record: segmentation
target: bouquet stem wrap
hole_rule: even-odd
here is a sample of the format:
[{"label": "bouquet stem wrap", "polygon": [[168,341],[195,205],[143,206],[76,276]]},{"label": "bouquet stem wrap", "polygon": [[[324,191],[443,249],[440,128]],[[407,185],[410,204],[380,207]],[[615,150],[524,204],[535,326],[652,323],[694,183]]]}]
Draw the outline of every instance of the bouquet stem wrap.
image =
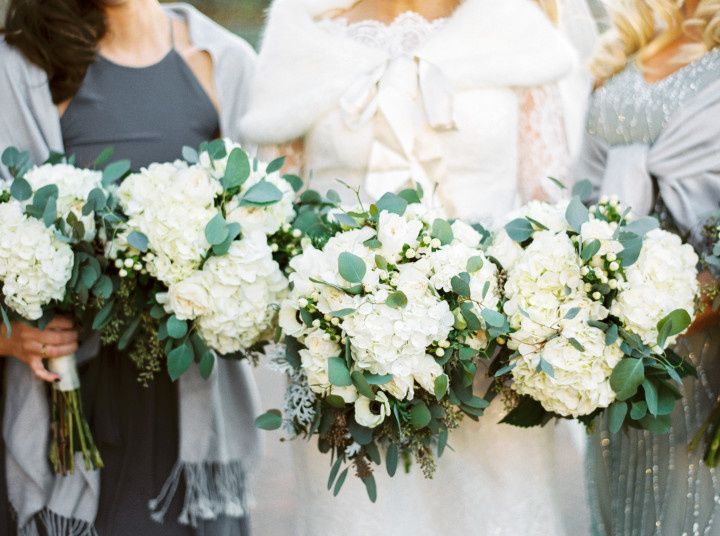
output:
[{"label": "bouquet stem wrap", "polygon": [[50,459],[55,473],[65,476],[74,472],[75,468],[75,452],[79,451],[82,455],[86,470],[103,468],[103,463],[99,452],[96,446],[88,423],[84,416],[80,391],[80,382],[75,355],[70,355],[48,361],[48,368],[60,377],[60,381],[54,386],[52,394]]}]

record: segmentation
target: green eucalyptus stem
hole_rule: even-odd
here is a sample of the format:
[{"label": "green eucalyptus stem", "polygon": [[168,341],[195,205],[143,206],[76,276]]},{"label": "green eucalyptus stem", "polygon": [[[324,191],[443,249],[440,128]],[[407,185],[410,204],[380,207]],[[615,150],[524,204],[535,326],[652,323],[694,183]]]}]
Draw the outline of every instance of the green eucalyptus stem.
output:
[{"label": "green eucalyptus stem", "polygon": [[688,447],[691,452],[697,448],[709,429],[712,429],[705,455],[705,461],[709,467],[716,467],[718,463],[718,454],[720,451],[720,401],[718,401],[713,410],[708,416],[700,428],[694,436]]},{"label": "green eucalyptus stem", "polygon": [[55,473],[64,476],[74,473],[75,468],[75,455],[76,451],[81,453],[86,471],[95,470],[103,467],[102,459],[94,441],[91,431],[83,412],[78,376],[74,356],[68,356],[50,361],[50,369],[60,375],[61,380],[53,386],[51,401],[51,424],[50,453],[49,457]]}]

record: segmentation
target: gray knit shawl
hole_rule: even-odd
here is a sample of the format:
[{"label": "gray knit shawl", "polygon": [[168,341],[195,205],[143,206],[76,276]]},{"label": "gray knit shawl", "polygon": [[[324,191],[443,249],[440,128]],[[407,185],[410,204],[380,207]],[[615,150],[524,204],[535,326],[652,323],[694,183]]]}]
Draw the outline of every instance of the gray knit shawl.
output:
[{"label": "gray knit shawl", "polygon": [[[179,459],[163,488],[149,506],[155,518],[160,522],[183,477],[186,490],[180,522],[192,525],[223,516],[240,517],[246,514],[248,493],[246,481],[250,470],[259,464],[260,439],[254,425],[260,399],[247,363],[220,360],[206,382],[194,367],[179,380],[180,432]],[[50,536],[94,534],[93,522],[97,511],[100,481],[98,473],[79,470],[69,477],[55,477],[48,463],[49,407],[47,386],[35,378],[23,363],[10,358],[5,388],[6,398],[3,432],[7,448],[6,458],[9,499],[18,516],[18,528],[23,535],[37,535],[39,522]],[[62,152],[63,146],[58,112],[52,101],[45,73],[30,63],[16,50],[0,39],[0,150],[10,145],[29,151],[35,162],[42,162],[52,150]],[[185,4],[166,5],[168,12],[187,20],[193,44],[212,55],[216,86],[221,107],[220,126],[224,136],[239,140],[238,122],[246,108],[248,88],[254,72],[255,54],[249,45]],[[0,169],[0,175],[8,180],[7,169]]]}]

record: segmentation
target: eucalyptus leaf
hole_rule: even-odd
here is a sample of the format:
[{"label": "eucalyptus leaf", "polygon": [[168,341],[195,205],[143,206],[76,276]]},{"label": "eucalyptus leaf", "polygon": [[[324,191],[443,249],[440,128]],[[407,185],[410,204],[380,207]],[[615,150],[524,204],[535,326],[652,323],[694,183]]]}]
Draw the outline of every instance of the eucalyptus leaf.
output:
[{"label": "eucalyptus leaf", "polygon": [[246,182],[250,175],[251,169],[248,155],[245,151],[239,148],[234,148],[228,156],[225,172],[221,181],[224,188],[228,190],[242,186]]},{"label": "eucalyptus leaf", "polygon": [[568,310],[564,318],[570,320],[574,319],[579,313],[580,312],[580,308],[579,307],[575,307]]},{"label": "eucalyptus leaf", "polygon": [[640,218],[629,223],[623,227],[623,231],[632,233],[638,236],[643,237],[649,232],[659,227],[659,223],[657,219],[653,217],[648,216]]},{"label": "eucalyptus leaf", "polygon": [[207,380],[210,376],[214,367],[215,361],[215,356],[214,352],[208,350],[202,353],[199,364],[199,370],[202,378]]},{"label": "eucalyptus leaf", "polygon": [[532,237],[535,231],[530,221],[525,218],[517,218],[505,225],[505,230],[509,237],[514,241],[520,243],[524,242]]},{"label": "eucalyptus leaf", "polygon": [[102,175],[102,186],[108,186],[116,182],[130,172],[131,166],[130,160],[119,160],[108,165],[105,168]]},{"label": "eucalyptus leaf", "polygon": [[362,479],[362,481],[366,487],[366,491],[371,502],[375,503],[377,499],[377,489],[376,482],[373,475],[371,475]]},{"label": "eucalyptus leaf", "polygon": [[10,189],[11,196],[15,199],[19,201],[25,201],[31,198],[32,194],[32,188],[29,182],[22,178],[15,178],[12,183]]},{"label": "eucalyptus leaf", "polygon": [[131,343],[136,334],[142,319],[141,317],[137,317],[131,322],[124,332],[120,338],[118,342],[118,349],[122,351],[128,348],[129,344]]},{"label": "eucalyptus leaf", "polygon": [[624,268],[632,266],[638,259],[642,249],[643,242],[643,238],[633,233],[621,233],[620,238],[620,242],[624,249],[618,254],[618,259]]},{"label": "eucalyptus leaf", "polygon": [[361,283],[366,273],[366,266],[364,261],[359,257],[349,252],[342,252],[338,258],[338,270],[343,279],[351,283]]},{"label": "eucalyptus leaf", "polygon": [[483,256],[474,256],[469,258],[466,265],[466,269],[468,273],[473,273],[481,270],[484,264]]},{"label": "eucalyptus leaf", "polygon": [[290,184],[293,189],[296,193],[302,189],[303,185],[303,181],[299,176],[291,174],[283,174],[283,179]]},{"label": "eucalyptus leaf", "polygon": [[615,391],[618,400],[626,400],[635,395],[639,387],[643,382],[645,378],[644,365],[642,360],[633,358],[623,358],[614,368],[610,378],[610,386]]},{"label": "eucalyptus leaf", "polygon": [[265,413],[259,416],[255,419],[255,423],[256,427],[261,429],[270,431],[279,429],[282,425],[282,416],[280,410],[270,410]]},{"label": "eucalyptus leaf", "polygon": [[250,188],[248,190],[242,197],[240,204],[243,206],[251,205],[252,206],[266,206],[274,204],[280,201],[283,196],[282,192],[273,184],[265,180],[261,180]]},{"label": "eucalyptus leaf", "polygon": [[389,477],[393,477],[396,473],[399,459],[399,448],[393,444],[388,447],[386,455],[386,466]]},{"label": "eucalyptus leaf", "polygon": [[53,226],[57,217],[57,197],[50,197],[47,201],[45,208],[43,212],[43,221],[46,227],[50,227]]},{"label": "eucalyptus leaf", "polygon": [[571,192],[573,196],[577,196],[581,201],[586,202],[592,197],[593,193],[593,185],[589,180],[585,179],[577,182],[573,187]]},{"label": "eucalyptus leaf", "polygon": [[439,219],[435,219],[432,225],[431,234],[432,238],[436,238],[440,241],[442,245],[448,245],[454,240],[454,236],[452,228],[450,224],[447,220],[441,219],[437,218]]},{"label": "eucalyptus leaf", "polygon": [[372,374],[366,373],[365,377],[368,383],[372,385],[385,385],[390,382],[393,378],[393,376],[389,374],[383,375]]},{"label": "eucalyptus leaf", "polygon": [[331,468],[328,479],[327,486],[328,490],[332,489],[332,486],[338,473],[343,461],[343,457],[337,457]]},{"label": "eucalyptus leaf", "polygon": [[148,237],[144,234],[138,231],[132,231],[128,236],[127,240],[128,244],[141,252],[146,252],[148,247]]},{"label": "eucalyptus leaf", "polygon": [[411,425],[418,430],[425,428],[429,424],[432,417],[429,409],[424,402],[420,402],[413,406],[409,413],[409,417]]},{"label": "eucalyptus leaf", "polygon": [[483,309],[481,313],[482,318],[484,319],[487,325],[498,328],[504,327],[506,323],[506,319],[504,315],[496,311],[489,309]]},{"label": "eucalyptus leaf", "polygon": [[354,385],[359,393],[372,401],[375,397],[375,394],[363,373],[359,371],[356,371],[351,374],[351,378]]},{"label": "eucalyptus leaf", "polygon": [[565,215],[567,221],[573,230],[579,233],[583,224],[589,220],[589,212],[586,206],[582,202],[578,196],[574,196],[569,203]]},{"label": "eucalyptus leaf", "polygon": [[609,430],[612,434],[616,434],[621,429],[628,412],[628,406],[626,402],[622,401],[614,401],[608,408],[608,426]]},{"label": "eucalyptus leaf", "polygon": [[284,155],[275,159],[268,164],[266,169],[266,173],[269,174],[279,171],[283,168],[286,159]]},{"label": "eucalyptus leaf", "polygon": [[658,411],[658,391],[656,387],[650,380],[646,378],[642,383],[647,409],[651,414],[656,416],[659,414]]},{"label": "eucalyptus leaf", "polygon": [[681,333],[691,325],[692,319],[687,311],[683,309],[676,309],[659,321],[657,325],[657,329],[659,334],[658,339],[658,346],[664,349],[667,338],[672,337]]},{"label": "eucalyptus leaf", "polygon": [[348,472],[348,468],[345,468],[341,473],[338,478],[335,485],[333,492],[333,496],[337,496],[339,493],[346,479]]},{"label": "eucalyptus leaf", "polygon": [[181,339],[187,334],[188,330],[188,325],[187,321],[178,319],[174,314],[168,318],[167,323],[167,328],[169,336],[175,339]]},{"label": "eucalyptus leaf", "polygon": [[107,324],[111,317],[114,307],[115,302],[112,300],[106,303],[95,316],[94,321],[93,319],[92,329],[97,331],[103,328]]},{"label": "eucalyptus leaf", "polygon": [[218,245],[223,243],[228,237],[229,233],[229,229],[225,219],[219,211],[207,224],[204,231],[206,239],[210,245]]},{"label": "eucalyptus leaf", "polygon": [[185,145],[182,149],[182,154],[183,158],[187,163],[192,165],[198,163],[199,157],[197,150],[193,148]]},{"label": "eucalyptus leaf", "polygon": [[392,308],[399,309],[406,307],[408,303],[408,300],[405,294],[401,291],[395,291],[390,294],[386,300],[385,304]]},{"label": "eucalyptus leaf", "polygon": [[404,215],[408,205],[407,201],[398,195],[388,192],[383,195],[375,204],[379,212],[385,211],[396,214],[401,216]]},{"label": "eucalyptus leaf", "polygon": [[469,278],[464,278],[459,275],[451,278],[451,286],[453,291],[460,296],[469,299],[471,296],[471,291],[469,283]]},{"label": "eucalyptus leaf", "polygon": [[193,362],[194,358],[194,352],[192,346],[187,342],[185,342],[168,353],[168,359],[167,366],[169,375],[173,382],[175,381],[187,371]]},{"label": "eucalyptus leaf", "polygon": [[442,400],[447,393],[449,380],[447,374],[442,374],[435,379],[434,384],[434,393],[437,400]]},{"label": "eucalyptus leaf", "polygon": [[598,253],[601,247],[601,242],[597,239],[595,239],[590,242],[583,244],[581,252],[581,259],[585,262],[587,262]]},{"label": "eucalyptus leaf", "polygon": [[328,360],[328,376],[330,384],[339,387],[347,387],[353,384],[349,370],[344,359],[339,357],[333,357]]}]

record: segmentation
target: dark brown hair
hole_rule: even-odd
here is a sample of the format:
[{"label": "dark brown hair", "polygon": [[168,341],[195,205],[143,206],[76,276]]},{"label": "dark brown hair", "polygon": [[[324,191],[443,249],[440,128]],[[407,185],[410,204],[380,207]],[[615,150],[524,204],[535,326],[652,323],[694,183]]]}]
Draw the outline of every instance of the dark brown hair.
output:
[{"label": "dark brown hair", "polygon": [[88,66],[95,60],[97,44],[105,33],[104,0],[10,0],[6,16],[5,27],[2,31],[8,44],[14,46],[31,62],[43,69],[47,74],[53,101],[57,104],[72,98],[79,88],[85,76]]}]

